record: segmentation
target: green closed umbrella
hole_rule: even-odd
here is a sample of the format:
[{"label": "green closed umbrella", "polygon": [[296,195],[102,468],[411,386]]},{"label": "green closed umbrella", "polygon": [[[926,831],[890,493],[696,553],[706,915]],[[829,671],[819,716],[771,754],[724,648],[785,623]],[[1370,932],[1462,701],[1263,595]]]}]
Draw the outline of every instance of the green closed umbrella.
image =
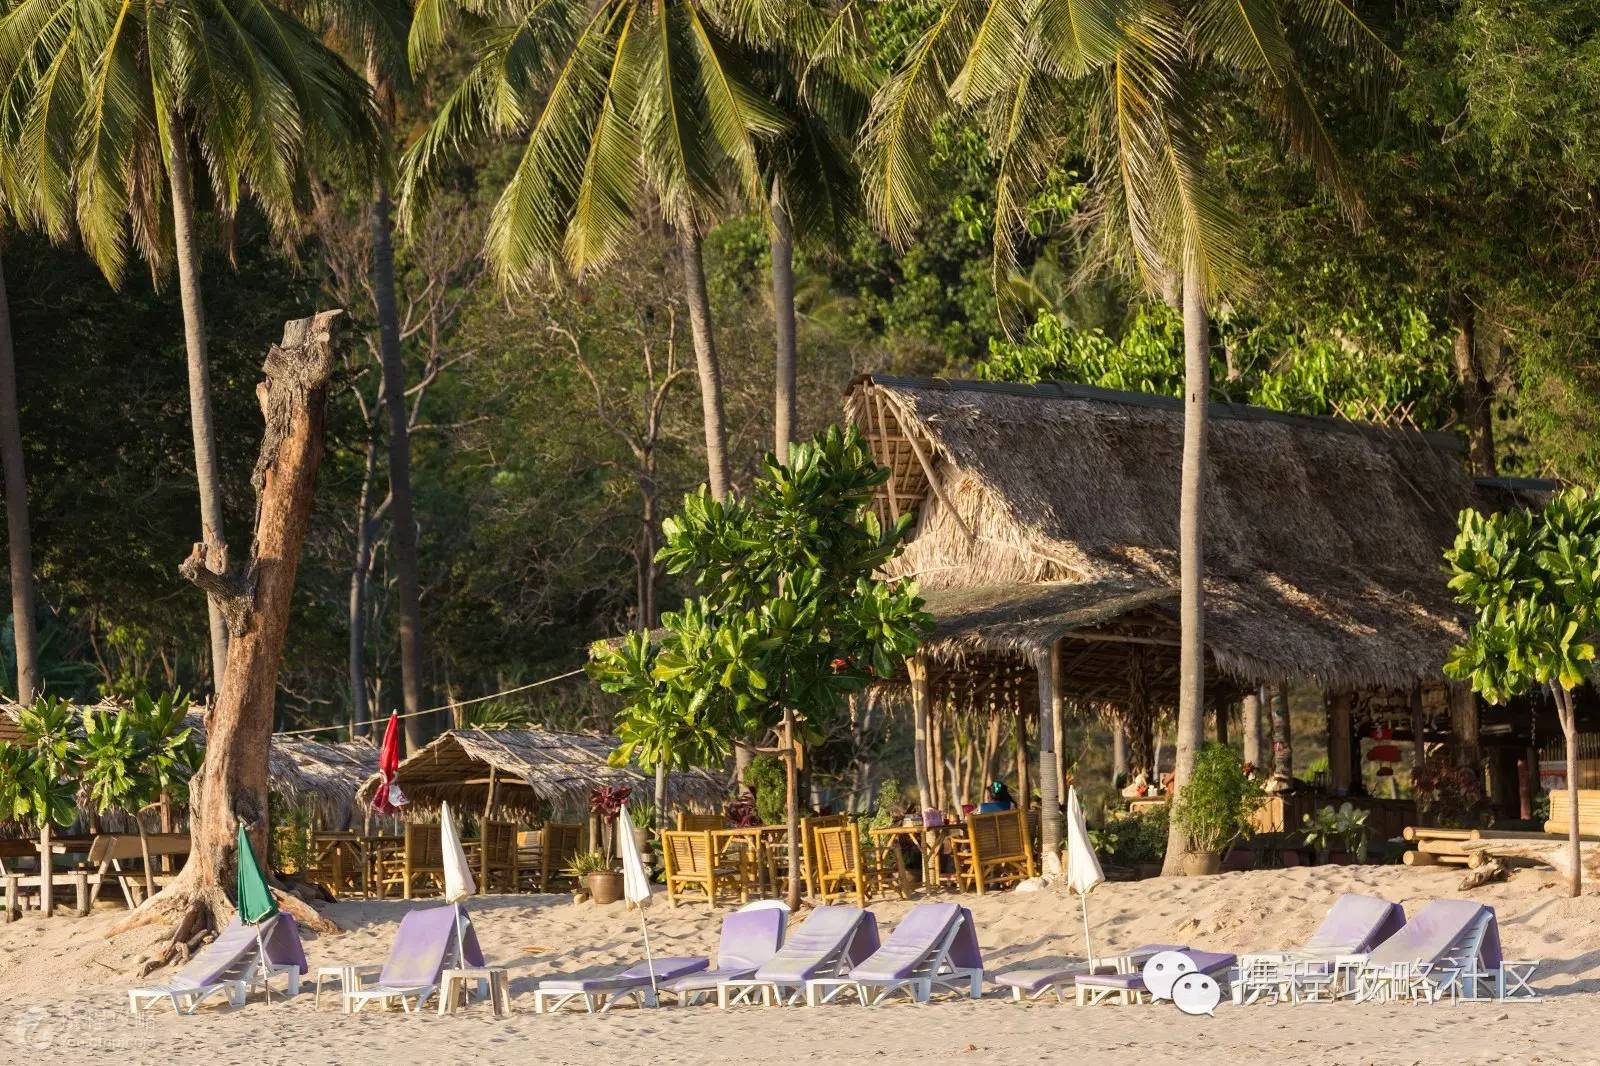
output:
[{"label": "green closed umbrella", "polygon": [[240,919],[245,924],[256,925],[277,914],[279,909],[256,857],[245,824],[241,821],[238,827],[237,854],[237,903]]},{"label": "green closed umbrella", "polygon": [[[240,821],[238,827],[236,864],[238,873],[236,898],[240,921],[255,928],[262,966],[267,966],[267,950],[261,934],[261,924],[279,913],[279,909],[257,859],[244,822]],[[271,1004],[271,986],[263,980],[266,1003]]]}]

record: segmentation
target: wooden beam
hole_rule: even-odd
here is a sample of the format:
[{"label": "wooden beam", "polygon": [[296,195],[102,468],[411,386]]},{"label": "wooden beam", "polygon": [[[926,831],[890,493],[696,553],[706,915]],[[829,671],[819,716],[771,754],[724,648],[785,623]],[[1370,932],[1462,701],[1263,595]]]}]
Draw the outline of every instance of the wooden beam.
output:
[{"label": "wooden beam", "polygon": [[1153,646],[1178,647],[1180,642],[1176,639],[1128,634],[1073,630],[1064,635],[1075,640],[1133,644]]},{"label": "wooden beam", "polygon": [[913,753],[915,774],[919,793],[919,801],[925,808],[932,799],[930,788],[927,761],[927,722],[929,699],[928,673],[926,660],[918,654],[907,661],[907,669],[911,684],[914,737]]},{"label": "wooden beam", "polygon": [[[884,439],[884,455],[888,459],[879,458],[879,462],[889,470],[890,475],[885,484],[892,518],[897,523],[901,513],[896,485],[896,472],[892,453],[887,444],[887,421],[881,396],[876,389],[872,393],[877,426],[877,437]],[[878,443],[875,437],[873,447],[876,456],[878,449]]]},{"label": "wooden beam", "polygon": [[891,405],[896,419],[900,424],[928,482],[930,489],[939,500],[950,512],[953,519],[969,540],[976,540],[975,534],[960,515],[952,500],[948,497],[934,471],[930,460],[913,431],[901,421],[899,411]]}]

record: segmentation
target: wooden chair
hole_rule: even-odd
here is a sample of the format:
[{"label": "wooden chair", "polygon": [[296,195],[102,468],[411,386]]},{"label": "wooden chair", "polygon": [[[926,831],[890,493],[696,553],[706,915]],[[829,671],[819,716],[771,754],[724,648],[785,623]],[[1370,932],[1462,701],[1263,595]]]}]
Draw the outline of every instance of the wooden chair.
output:
[{"label": "wooden chair", "polygon": [[443,863],[441,829],[437,824],[408,823],[405,827],[403,841],[397,846],[386,849],[379,861],[378,898],[388,898],[392,890],[397,891],[401,898],[410,899],[421,889],[427,890],[443,885]]},{"label": "wooden chair", "polygon": [[845,825],[820,827],[815,830],[817,893],[825,904],[837,897],[854,896],[857,906],[863,907],[876,895],[896,891],[903,900],[908,896],[904,869],[893,851],[880,849],[864,850],[856,827],[847,821]]},{"label": "wooden chair", "polygon": [[520,889],[547,893],[566,876],[566,868],[581,849],[582,837],[582,825],[575,823],[546,822],[539,831],[517,833],[517,868]]},{"label": "wooden chair", "polygon": [[[801,875],[806,896],[816,895],[818,889],[815,855],[817,854],[816,831],[823,828],[834,828],[851,823],[848,815],[807,816],[801,820],[799,838],[802,868]],[[781,893],[787,891],[788,874],[787,859],[787,847],[780,841],[772,854],[773,881],[775,890]]]},{"label": "wooden chair", "polygon": [[755,882],[753,864],[737,858],[719,856],[715,839],[710,831],[692,832],[669,831],[661,835],[665,866],[665,880],[669,905],[676,906],[680,897],[688,900],[703,899],[716,908],[727,898],[736,897],[741,904],[748,901]]},{"label": "wooden chair", "polygon": [[1005,886],[1035,876],[1034,859],[1025,812],[1018,810],[985,814],[971,813],[966,818],[966,837],[953,841],[958,884],[982,894],[988,885]]},{"label": "wooden chair", "polygon": [[516,825],[504,822],[484,821],[481,828],[479,863],[479,892],[516,892],[519,885],[520,859]]},{"label": "wooden chair", "polygon": [[720,814],[698,814],[679,810],[676,815],[676,830],[682,832],[700,832],[718,830],[725,828],[727,824],[726,818]]}]

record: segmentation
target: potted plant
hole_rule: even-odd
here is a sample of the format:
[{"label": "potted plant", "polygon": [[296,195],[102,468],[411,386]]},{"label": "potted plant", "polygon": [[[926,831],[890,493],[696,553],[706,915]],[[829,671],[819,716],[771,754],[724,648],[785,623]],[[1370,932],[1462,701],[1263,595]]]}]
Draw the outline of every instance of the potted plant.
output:
[{"label": "potted plant", "polygon": [[636,806],[629,806],[629,815],[632,826],[632,832],[636,847],[648,870],[653,864],[653,857],[650,847],[650,832],[656,821],[657,811],[654,805],[649,803],[642,803]]},{"label": "potted plant", "polygon": [[566,868],[566,872],[575,882],[596,904],[604,905],[616,902],[622,895],[622,874],[614,868],[612,861],[601,851],[590,851],[576,855]]},{"label": "potted plant", "polygon": [[1303,832],[1306,847],[1316,855],[1318,862],[1337,861],[1337,855],[1342,854],[1347,862],[1352,857],[1359,863],[1364,863],[1367,857],[1368,837],[1366,823],[1369,811],[1355,809],[1348,801],[1336,809],[1330,805],[1319,809],[1314,815],[1308,814],[1303,817]]},{"label": "potted plant", "polygon": [[1223,851],[1249,831],[1249,819],[1262,799],[1261,785],[1246,773],[1238,755],[1225,745],[1208,742],[1198,754],[1193,772],[1188,782],[1178,794],[1172,817],[1190,840],[1190,851],[1184,861],[1184,873],[1189,876],[1220,873]]}]

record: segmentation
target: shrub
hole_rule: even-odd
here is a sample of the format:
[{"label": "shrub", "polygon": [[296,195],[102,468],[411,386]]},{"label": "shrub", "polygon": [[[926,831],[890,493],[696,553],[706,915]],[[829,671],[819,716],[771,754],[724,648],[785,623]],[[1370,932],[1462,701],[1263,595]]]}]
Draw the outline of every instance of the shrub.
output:
[{"label": "shrub", "polygon": [[1245,772],[1239,757],[1230,747],[1215,743],[1207,743],[1198,754],[1192,777],[1178,794],[1173,815],[1179,826],[1189,837],[1193,848],[1198,851],[1220,852],[1249,831],[1249,817],[1261,802],[1262,786]]},{"label": "shrub", "polygon": [[900,812],[903,806],[903,789],[898,779],[891,778],[882,782],[877,790],[875,811],[870,821],[870,828],[880,828],[894,825],[901,817]]},{"label": "shrub", "polygon": [[744,784],[754,793],[756,813],[762,823],[772,825],[783,823],[786,817],[786,770],[783,762],[779,757],[767,755],[754,758],[744,772]]},{"label": "shrub", "polygon": [[1099,830],[1091,830],[1091,837],[1097,849],[1116,865],[1129,866],[1161,862],[1164,858],[1169,828],[1168,809],[1164,805],[1139,812],[1127,814],[1109,821]]}]

